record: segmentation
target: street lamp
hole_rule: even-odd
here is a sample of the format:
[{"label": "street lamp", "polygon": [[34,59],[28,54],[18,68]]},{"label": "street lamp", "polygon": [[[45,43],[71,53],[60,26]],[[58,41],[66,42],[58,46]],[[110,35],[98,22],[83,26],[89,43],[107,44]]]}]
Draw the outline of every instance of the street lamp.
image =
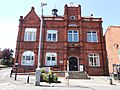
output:
[{"label": "street lamp", "polygon": [[40,73],[41,75],[40,70],[40,65],[41,65],[40,61],[40,57],[41,53],[40,55],[41,49],[41,42],[42,34],[43,20],[43,6],[48,4],[41,2],[41,13],[42,13],[41,17],[40,30],[39,41],[38,54],[38,63],[36,71],[36,79],[35,86],[40,86]]},{"label": "street lamp", "polygon": [[66,72],[67,84],[69,87],[69,61],[67,59],[67,72]]}]

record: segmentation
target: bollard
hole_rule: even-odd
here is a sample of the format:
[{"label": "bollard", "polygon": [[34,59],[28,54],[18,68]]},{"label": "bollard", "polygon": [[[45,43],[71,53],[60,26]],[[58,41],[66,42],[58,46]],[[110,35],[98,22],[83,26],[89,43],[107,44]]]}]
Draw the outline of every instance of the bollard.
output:
[{"label": "bollard", "polygon": [[67,84],[69,87],[69,72],[66,72],[66,74]]},{"label": "bollard", "polygon": [[48,79],[49,85],[51,83],[50,76],[50,75],[49,73]]},{"label": "bollard", "polygon": [[11,70],[10,77],[12,77],[13,70]]},{"label": "bollard", "polygon": [[112,79],[110,79],[110,85],[114,84],[112,83]]},{"label": "bollard", "polygon": [[113,85],[112,78],[110,75],[109,80],[110,85]]},{"label": "bollard", "polygon": [[27,83],[29,83],[29,80],[30,74],[28,74],[27,79]]}]

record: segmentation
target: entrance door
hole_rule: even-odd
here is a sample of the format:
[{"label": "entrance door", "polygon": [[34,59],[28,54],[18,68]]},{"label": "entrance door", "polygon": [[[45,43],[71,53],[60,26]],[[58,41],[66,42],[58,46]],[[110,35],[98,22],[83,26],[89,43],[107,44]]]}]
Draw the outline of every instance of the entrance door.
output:
[{"label": "entrance door", "polygon": [[78,71],[78,59],[75,57],[70,57],[69,60],[69,71]]}]

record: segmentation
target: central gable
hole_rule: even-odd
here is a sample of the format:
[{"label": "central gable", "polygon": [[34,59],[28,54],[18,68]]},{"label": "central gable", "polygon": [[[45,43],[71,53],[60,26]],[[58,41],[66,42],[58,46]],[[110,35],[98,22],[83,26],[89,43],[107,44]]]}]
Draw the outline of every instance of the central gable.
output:
[{"label": "central gable", "polygon": [[34,9],[34,7],[32,7],[30,12],[24,17],[24,22],[22,23],[26,26],[39,26],[40,24],[40,19],[36,13]]}]

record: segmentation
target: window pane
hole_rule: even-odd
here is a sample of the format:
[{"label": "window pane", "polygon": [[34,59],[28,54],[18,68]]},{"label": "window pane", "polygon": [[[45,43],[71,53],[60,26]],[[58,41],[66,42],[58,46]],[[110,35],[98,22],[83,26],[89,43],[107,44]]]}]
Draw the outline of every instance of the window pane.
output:
[{"label": "window pane", "polygon": [[78,34],[74,34],[74,41],[77,42],[78,40]]},{"label": "window pane", "polygon": [[25,60],[25,56],[23,56],[22,60]]},{"label": "window pane", "polygon": [[92,56],[93,58],[93,54],[89,54],[90,58]]},{"label": "window pane", "polygon": [[28,32],[28,41],[31,41],[32,39],[32,32]]},{"label": "window pane", "polygon": [[30,56],[26,56],[26,60],[30,60]]},{"label": "window pane", "polygon": [[27,32],[25,32],[24,37],[24,41],[27,41]]},{"label": "window pane", "polygon": [[56,41],[56,34],[53,34],[53,41]]},{"label": "window pane", "polygon": [[47,57],[47,61],[50,61],[50,57]]},{"label": "window pane", "polygon": [[55,61],[55,57],[52,57],[52,61]]},{"label": "window pane", "polygon": [[34,56],[31,56],[31,60],[34,60]]},{"label": "window pane", "polygon": [[89,42],[93,41],[91,39],[91,33],[89,31],[87,34],[87,41]]},{"label": "window pane", "polygon": [[68,31],[69,34],[73,32],[72,31]]},{"label": "window pane", "polygon": [[68,41],[71,42],[72,42],[72,34],[68,34]]},{"label": "window pane", "polygon": [[74,34],[79,32],[75,31],[74,30]]},{"label": "window pane", "polygon": [[94,57],[94,66],[96,66],[96,57]]},{"label": "window pane", "polygon": [[99,66],[100,64],[99,57],[100,56],[96,57],[96,66]]},{"label": "window pane", "polygon": [[93,42],[97,42],[97,35],[94,31],[93,36]]},{"label": "window pane", "polygon": [[51,34],[48,34],[48,41],[51,41]]},{"label": "window pane", "polygon": [[36,32],[33,32],[33,41],[36,41]]},{"label": "window pane", "polygon": [[54,61],[52,61],[51,66],[57,65],[56,64],[56,62]]},{"label": "window pane", "polygon": [[92,66],[93,66],[93,57],[90,57],[89,60],[89,65]]}]

